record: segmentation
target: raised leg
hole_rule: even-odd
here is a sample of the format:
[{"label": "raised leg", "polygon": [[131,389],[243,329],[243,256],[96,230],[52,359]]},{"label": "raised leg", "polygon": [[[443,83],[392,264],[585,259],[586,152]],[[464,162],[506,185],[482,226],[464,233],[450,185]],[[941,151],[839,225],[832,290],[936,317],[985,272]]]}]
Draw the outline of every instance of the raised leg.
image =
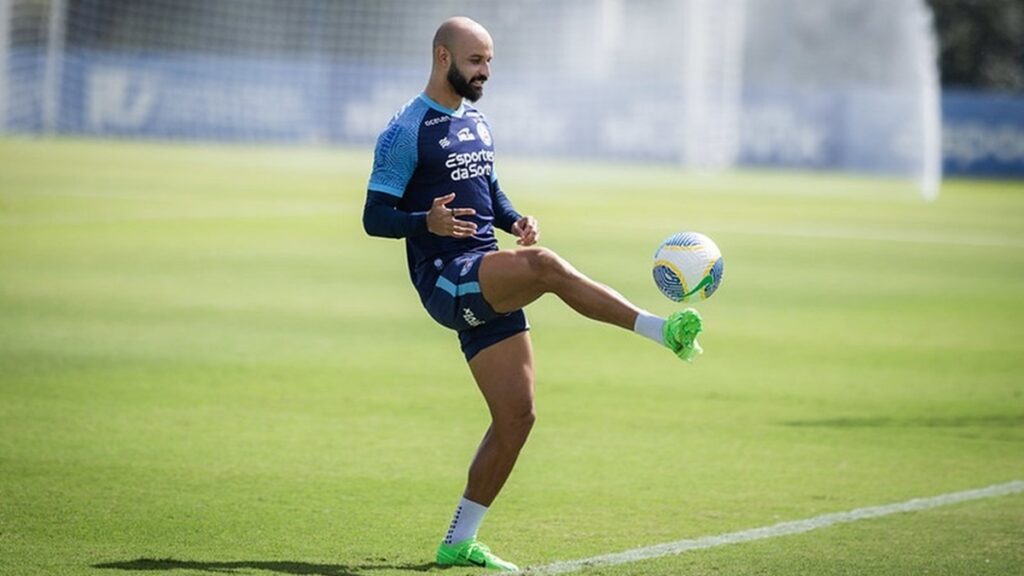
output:
[{"label": "raised leg", "polygon": [[480,268],[479,279],[483,296],[496,311],[506,313],[522,308],[546,293],[554,293],[576,311],[589,318],[632,330],[640,310],[616,291],[585,276],[551,250],[544,248],[529,248],[517,250],[504,250],[490,253],[485,256]]}]

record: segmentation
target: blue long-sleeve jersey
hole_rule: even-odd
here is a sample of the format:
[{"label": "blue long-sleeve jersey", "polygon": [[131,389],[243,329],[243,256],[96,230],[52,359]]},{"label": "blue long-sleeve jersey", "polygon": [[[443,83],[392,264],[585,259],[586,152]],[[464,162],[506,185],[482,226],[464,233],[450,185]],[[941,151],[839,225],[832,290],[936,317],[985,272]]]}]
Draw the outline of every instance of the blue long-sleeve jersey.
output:
[{"label": "blue long-sleeve jersey", "polygon": [[[488,123],[483,115],[465,102],[456,110],[444,107],[422,93],[404,106],[393,118],[378,139],[363,215],[364,227],[369,235],[405,239],[410,276],[423,299],[432,287],[441,268],[454,257],[467,252],[486,252],[498,249],[493,227],[508,231],[520,217],[501,190],[494,169],[494,147]],[[448,208],[474,208],[475,216],[459,218],[474,221],[478,229],[473,236],[462,239],[435,235],[427,230],[426,215],[435,199],[453,192],[457,195]]]}]

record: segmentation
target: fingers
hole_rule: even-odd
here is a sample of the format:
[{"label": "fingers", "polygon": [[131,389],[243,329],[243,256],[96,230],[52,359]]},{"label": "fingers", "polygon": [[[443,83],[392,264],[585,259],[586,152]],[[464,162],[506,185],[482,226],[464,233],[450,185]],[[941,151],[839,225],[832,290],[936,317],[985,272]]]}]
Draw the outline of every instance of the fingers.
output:
[{"label": "fingers", "polygon": [[524,246],[530,246],[536,243],[539,239],[539,231],[536,220],[530,216],[525,216],[513,225],[513,231],[518,237],[517,244]]},{"label": "fingers", "polygon": [[470,237],[476,233],[477,229],[476,223],[469,221],[459,220],[447,215],[439,222],[432,223],[428,215],[428,230],[435,235],[462,238]]},{"label": "fingers", "polygon": [[[444,209],[445,213],[440,217],[440,221],[436,229],[431,230],[436,234],[443,236],[449,236],[457,238],[465,238],[474,235],[477,230],[477,226],[475,222],[456,219],[455,214],[463,215],[459,209]],[[475,214],[475,211],[468,209],[467,215]]]},{"label": "fingers", "polygon": [[521,237],[517,240],[517,244],[523,246],[531,246],[537,243],[540,235],[534,234],[526,235]]},{"label": "fingers", "polygon": [[432,206],[427,215],[427,222],[428,230],[436,235],[463,238],[475,235],[477,228],[476,222],[457,219],[460,217],[474,216],[477,212],[472,208],[450,208],[446,205],[455,199],[456,193],[451,193],[435,198],[432,202]]},{"label": "fingers", "polygon": [[451,229],[449,235],[456,238],[465,238],[473,235],[476,233],[477,227],[475,223],[453,219]]},{"label": "fingers", "polygon": [[456,193],[449,193],[447,195],[435,198],[432,203],[432,210],[440,210],[442,209],[448,211],[449,215],[453,217],[462,216],[472,216],[476,214],[475,208],[448,208],[447,205],[456,198]]},{"label": "fingers", "polygon": [[448,208],[445,217],[445,223],[449,230],[449,235],[458,238],[463,238],[471,236],[477,232],[477,226],[475,222],[457,219],[460,216],[472,216],[476,214],[475,209],[469,208]]},{"label": "fingers", "polygon": [[455,197],[455,193],[449,193],[447,195],[435,198],[433,201],[433,207],[442,207],[451,202]]}]

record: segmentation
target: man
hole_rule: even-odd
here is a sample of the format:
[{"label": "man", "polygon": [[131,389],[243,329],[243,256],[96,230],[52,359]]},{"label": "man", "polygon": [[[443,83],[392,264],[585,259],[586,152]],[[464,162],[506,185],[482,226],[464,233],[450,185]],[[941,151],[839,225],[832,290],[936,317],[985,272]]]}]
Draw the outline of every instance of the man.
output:
[{"label": "man", "polygon": [[[672,349],[682,359],[689,361],[702,351],[695,340],[702,328],[700,317],[692,310],[679,311],[665,320],[638,309],[616,292],[582,275],[554,252],[534,246],[540,238],[536,218],[518,214],[500,188],[493,166],[494,150],[490,129],[483,115],[466,102],[477,102],[491,73],[492,40],[485,28],[468,18],[458,17],[442,22],[433,39],[433,67],[425,90],[398,112],[378,139],[362,222],[369,235],[405,239],[410,276],[428,313],[439,323],[456,331],[472,374],[490,410],[492,421],[470,466],[467,485],[447,533],[435,556],[438,566],[471,565],[515,572],[517,566],[496,556],[475,538],[483,516],[505,483],[534,423],[534,386],[532,349],[523,308],[546,293],[554,293],[583,316],[632,330]],[[498,250],[493,228],[497,227],[516,236],[521,250]]]}]

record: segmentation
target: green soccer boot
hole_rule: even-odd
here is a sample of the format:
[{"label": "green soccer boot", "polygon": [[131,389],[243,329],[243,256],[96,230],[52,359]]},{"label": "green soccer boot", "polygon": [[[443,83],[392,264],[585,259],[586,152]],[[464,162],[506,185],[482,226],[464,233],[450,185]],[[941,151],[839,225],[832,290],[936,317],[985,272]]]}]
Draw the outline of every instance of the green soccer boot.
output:
[{"label": "green soccer boot", "polygon": [[692,308],[688,308],[670,315],[664,324],[663,333],[664,343],[681,359],[691,363],[703,351],[696,339],[703,329],[702,320],[698,312]]},{"label": "green soccer boot", "polygon": [[448,546],[442,542],[438,549],[436,556],[436,564],[441,567],[460,566],[474,566],[499,571],[518,572],[519,568],[514,564],[503,560],[492,553],[488,546],[478,541],[474,537]]}]

